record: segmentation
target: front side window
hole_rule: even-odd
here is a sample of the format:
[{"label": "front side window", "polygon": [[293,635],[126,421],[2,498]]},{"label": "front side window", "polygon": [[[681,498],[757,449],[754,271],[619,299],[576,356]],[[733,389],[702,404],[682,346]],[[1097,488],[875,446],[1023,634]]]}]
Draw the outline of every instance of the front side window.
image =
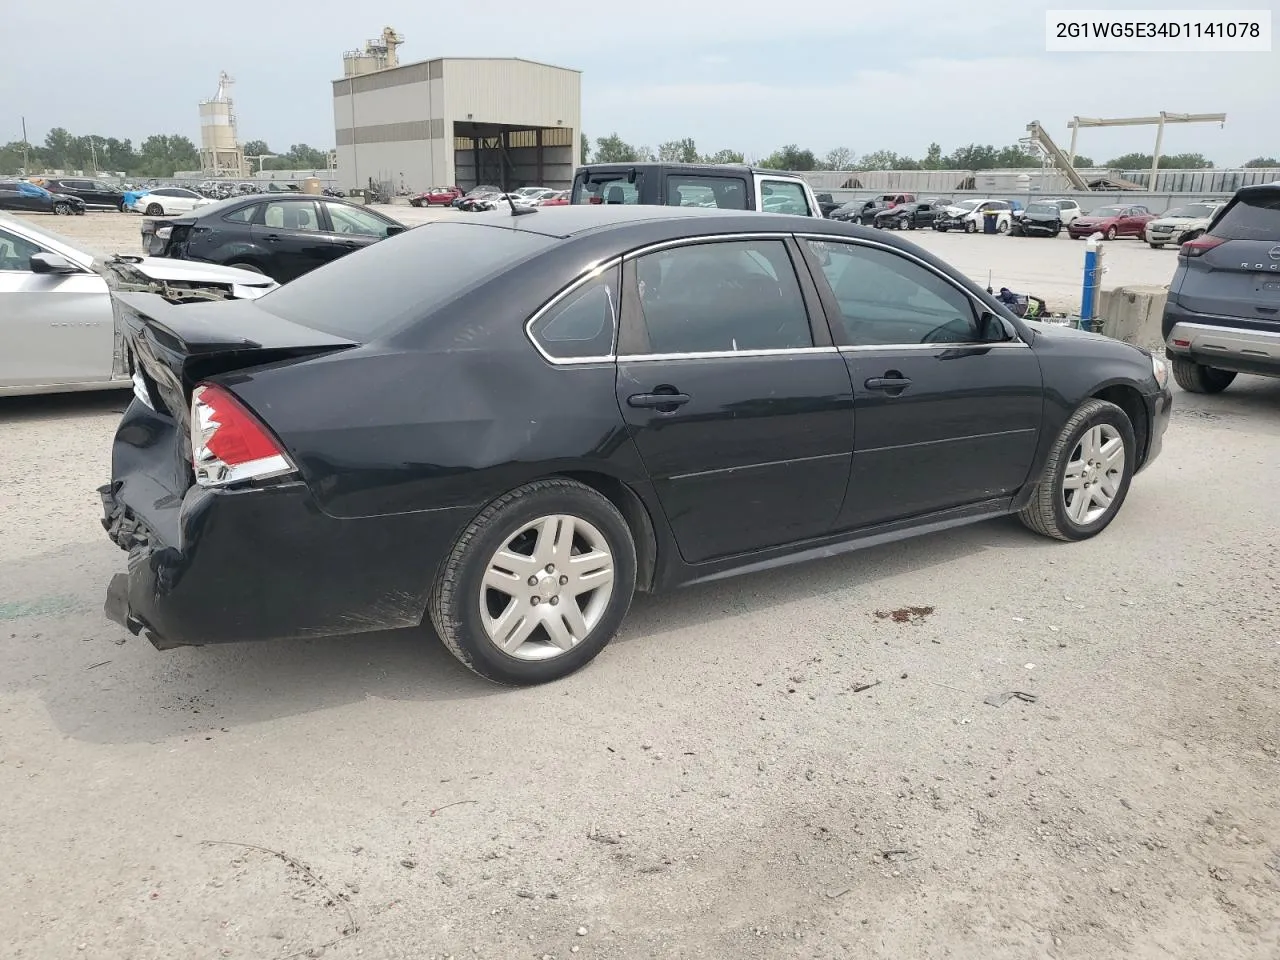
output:
[{"label": "front side window", "polygon": [[798,183],[772,180],[762,180],[761,187],[763,209],[769,212],[773,212],[800,215],[810,214],[804,188]]},{"label": "front side window", "polygon": [[30,272],[29,260],[32,255],[43,252],[39,246],[6,230],[0,229],[0,271],[13,272]]},{"label": "front side window", "polygon": [[529,333],[548,355],[557,359],[578,359],[610,356],[613,351],[617,312],[619,267],[613,267],[602,272],[563,298],[530,325]]},{"label": "front side window", "polygon": [[[846,343],[855,346],[886,346],[983,342],[970,298],[934,272],[900,255],[876,248],[842,242],[805,240],[819,262],[836,301]],[[1003,339],[1002,328],[995,339]]]},{"label": "front side window", "polygon": [[766,239],[692,244],[652,253],[637,259],[636,272],[649,353],[676,354],[796,349],[813,345],[807,312],[792,262],[783,241]]},{"label": "front side window", "polygon": [[379,217],[365,210],[337,203],[327,203],[326,207],[329,213],[335,233],[354,234],[385,238],[390,225]]},{"label": "front side window", "polygon": [[266,204],[263,220],[264,225],[269,228],[314,232],[320,230],[319,210],[315,201],[277,201]]}]

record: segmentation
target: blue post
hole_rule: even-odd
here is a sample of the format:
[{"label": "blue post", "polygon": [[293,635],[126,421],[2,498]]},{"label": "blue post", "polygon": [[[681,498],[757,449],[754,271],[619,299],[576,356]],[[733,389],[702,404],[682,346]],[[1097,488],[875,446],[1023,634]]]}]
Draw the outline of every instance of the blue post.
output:
[{"label": "blue post", "polygon": [[1086,250],[1084,263],[1080,329],[1091,330],[1101,279],[1101,252],[1098,241],[1091,238],[1086,241]]}]

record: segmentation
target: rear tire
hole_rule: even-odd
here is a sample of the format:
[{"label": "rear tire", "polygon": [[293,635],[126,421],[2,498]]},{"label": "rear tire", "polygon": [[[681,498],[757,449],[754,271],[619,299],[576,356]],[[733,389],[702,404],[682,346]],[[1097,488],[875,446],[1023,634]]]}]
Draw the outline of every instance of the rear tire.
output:
[{"label": "rear tire", "polygon": [[163,208],[160,204],[152,203],[147,205],[146,210],[146,215],[154,217],[157,216],[163,216],[164,212]]},{"label": "rear tire", "polygon": [[[464,529],[438,570],[428,606],[429,617],[445,645],[468,669],[494,682],[515,685],[537,684],[563,678],[589,663],[615,635],[631,603],[636,578],[636,553],[631,531],[613,503],[589,486],[564,478],[549,478],[521,486],[492,502]],[[584,587],[585,582],[608,567],[612,576],[598,587]],[[572,521],[574,534],[565,542],[566,521]],[[571,553],[584,566],[562,559]],[[583,559],[596,556],[595,567]]]},{"label": "rear tire", "polygon": [[[1102,400],[1091,399],[1084,402],[1066,422],[1050,450],[1048,458],[1029,502],[1017,515],[1023,524],[1041,535],[1065,541],[1081,541],[1097,535],[1114,519],[1125,499],[1136,464],[1136,443],[1132,423],[1120,407]],[[1101,441],[1096,449],[1089,446],[1091,438]],[[1123,445],[1116,453],[1117,440]]]},{"label": "rear tire", "polygon": [[232,267],[265,276],[265,271],[256,265],[250,262],[238,261],[234,261],[226,264],[227,267]]},{"label": "rear tire", "polygon": [[1213,394],[1221,392],[1227,388],[1237,376],[1236,372],[1222,370],[1206,366],[1184,358],[1173,357],[1171,361],[1175,381],[1185,391],[1194,393]]}]

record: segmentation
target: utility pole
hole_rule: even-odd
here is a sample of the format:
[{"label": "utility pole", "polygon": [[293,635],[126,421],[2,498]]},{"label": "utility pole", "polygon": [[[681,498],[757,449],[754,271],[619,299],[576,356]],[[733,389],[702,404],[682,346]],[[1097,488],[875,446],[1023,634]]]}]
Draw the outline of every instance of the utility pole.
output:
[{"label": "utility pole", "polygon": [[23,172],[24,176],[30,176],[29,153],[29,146],[27,138],[27,132],[25,122],[25,116],[21,117],[23,141]]}]

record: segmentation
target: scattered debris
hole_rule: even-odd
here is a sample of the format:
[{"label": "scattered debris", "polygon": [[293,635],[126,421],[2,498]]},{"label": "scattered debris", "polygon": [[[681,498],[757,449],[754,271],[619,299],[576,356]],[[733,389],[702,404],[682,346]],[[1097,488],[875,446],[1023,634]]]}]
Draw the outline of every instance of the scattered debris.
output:
[{"label": "scattered debris", "polygon": [[587,832],[587,839],[600,843],[616,845],[621,842],[618,836],[612,834],[602,833],[594,826]]},{"label": "scattered debris", "polygon": [[875,617],[882,620],[891,620],[896,623],[918,623],[928,616],[935,612],[935,608],[931,606],[909,606],[888,611],[880,610],[875,611]]},{"label": "scattered debris", "polygon": [[412,858],[407,857],[400,860],[400,865],[408,869],[414,869],[417,865],[417,861]]},{"label": "scattered debris", "polygon": [[576,932],[578,936],[583,937],[587,936],[589,932],[588,928],[585,926],[580,926]]},{"label": "scattered debris", "polygon": [[1210,877],[1221,882],[1227,882],[1231,880],[1231,875],[1229,871],[1224,868],[1217,866],[1211,866],[1208,871]]},{"label": "scattered debris", "polygon": [[984,703],[996,707],[1001,707],[1010,700],[1015,698],[1027,703],[1036,703],[1038,700],[1038,695],[1022,691],[1014,690],[990,695],[984,699]]},{"label": "scattered debris", "polygon": [[464,799],[449,803],[437,808],[432,809],[429,814],[429,816],[434,817],[439,812],[448,808],[463,804],[471,804],[478,803],[478,800],[470,799]]},{"label": "scattered debris", "polygon": [[909,849],[902,848],[896,848],[880,851],[880,856],[886,860],[892,860],[896,857],[907,857],[910,853]]},{"label": "scattered debris", "polygon": [[831,899],[837,899],[851,892],[851,888],[847,887],[838,890],[834,890],[826,892],[826,896]]},{"label": "scattered debris", "polygon": [[95,669],[106,665],[111,663],[111,660],[106,660],[89,665],[91,666],[85,667],[86,671]]},{"label": "scattered debris", "polygon": [[879,685],[883,681],[877,680],[876,681],[869,683],[857,685],[852,688],[852,693],[860,693]]}]

